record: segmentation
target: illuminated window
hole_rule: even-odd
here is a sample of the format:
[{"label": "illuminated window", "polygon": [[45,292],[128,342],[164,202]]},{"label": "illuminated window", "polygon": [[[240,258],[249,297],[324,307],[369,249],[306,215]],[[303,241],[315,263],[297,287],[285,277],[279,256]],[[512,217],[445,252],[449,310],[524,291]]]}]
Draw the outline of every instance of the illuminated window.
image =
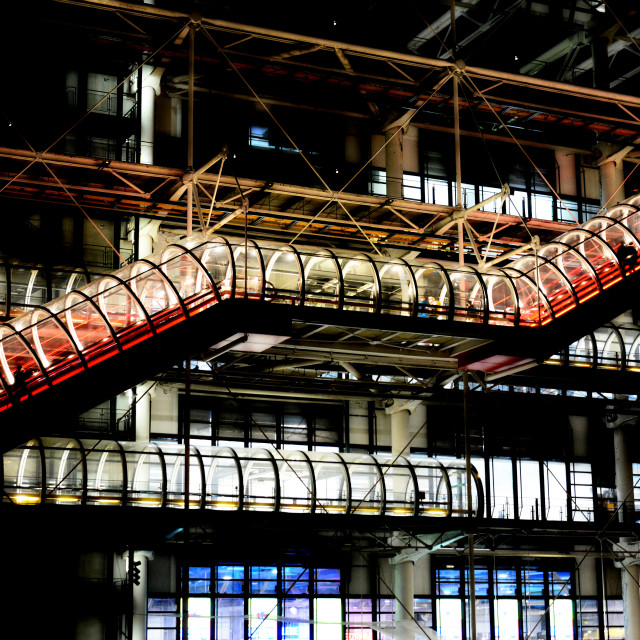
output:
[{"label": "illuminated window", "polygon": [[211,569],[206,567],[189,567],[189,593],[200,594],[205,594],[210,593],[211,579]]},{"label": "illuminated window", "polygon": [[346,599],[346,618],[347,624],[345,640],[373,640],[373,632],[371,627],[367,625],[373,621],[372,603],[372,599]]},{"label": "illuminated window", "polygon": [[[211,566],[186,566],[183,572],[188,584],[190,596],[186,601],[188,612],[188,639],[200,640],[311,640],[311,620],[318,622],[315,638],[343,640],[341,574],[339,569],[328,567],[311,568],[291,565],[261,565],[222,564]],[[176,640],[176,631],[181,630],[175,599],[149,599],[150,630],[153,629],[152,640]]]},{"label": "illuminated window", "polygon": [[591,468],[591,464],[585,463],[572,462],[570,469],[572,500],[571,499],[572,511],[572,518],[576,521],[593,521],[594,517],[593,490],[593,484]]},{"label": "illuminated window", "polygon": [[177,606],[177,600],[174,598],[148,598],[148,619],[147,640],[175,640],[177,636],[179,624],[179,618]]},{"label": "illuminated window", "polygon": [[549,613],[551,640],[574,640],[574,617],[573,602],[568,599],[557,599],[550,602]]},{"label": "illuminated window", "polygon": [[444,205],[446,206],[450,205],[450,186],[448,181],[446,180],[431,178],[425,178],[424,182],[425,194],[425,199],[428,203]]},{"label": "illuminated window", "polygon": [[516,640],[519,636],[519,623],[518,600],[509,598],[501,598],[494,601],[494,610],[496,634],[496,638],[505,639],[512,639]]},{"label": "illuminated window", "polygon": [[436,615],[437,613],[437,633],[448,640],[462,640],[462,601],[457,598],[439,598],[437,601]]}]

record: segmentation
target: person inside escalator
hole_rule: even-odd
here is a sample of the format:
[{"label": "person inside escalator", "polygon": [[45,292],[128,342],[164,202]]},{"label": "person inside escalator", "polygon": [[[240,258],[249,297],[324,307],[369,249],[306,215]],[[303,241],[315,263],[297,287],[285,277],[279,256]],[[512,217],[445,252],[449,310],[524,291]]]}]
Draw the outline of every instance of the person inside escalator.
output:
[{"label": "person inside escalator", "polygon": [[625,244],[621,243],[616,251],[616,255],[622,267],[624,274],[629,274],[635,269],[638,259],[638,254],[636,248],[630,241]]},{"label": "person inside escalator", "polygon": [[27,378],[27,374],[23,369],[21,364],[18,364],[13,374],[14,379],[14,383],[12,387],[13,393],[19,395],[23,394],[26,390]]}]

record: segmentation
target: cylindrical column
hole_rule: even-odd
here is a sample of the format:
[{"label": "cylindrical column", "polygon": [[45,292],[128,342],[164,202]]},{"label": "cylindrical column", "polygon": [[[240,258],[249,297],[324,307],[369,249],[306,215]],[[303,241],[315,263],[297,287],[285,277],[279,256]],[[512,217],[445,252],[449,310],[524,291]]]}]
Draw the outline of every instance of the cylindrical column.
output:
[{"label": "cylindrical column", "polygon": [[135,426],[136,442],[150,442],[151,404],[151,390],[155,382],[148,381],[136,387],[136,410],[135,414],[136,422]]},{"label": "cylindrical column", "polygon": [[[394,563],[394,589],[396,601],[395,612],[396,622],[414,619],[414,565],[412,561]],[[395,402],[384,410],[391,416],[391,445],[393,457],[410,455],[409,419],[412,412],[420,405],[420,401],[401,403]],[[404,488],[401,477],[395,479],[401,484],[393,487],[394,497],[399,496]]]},{"label": "cylindrical column", "polygon": [[395,616],[396,621],[411,620],[414,616],[414,564],[410,561],[398,563],[394,565],[394,590],[396,599]]},{"label": "cylindrical column", "polygon": [[[616,499],[617,503],[619,520],[629,522],[634,509],[633,490],[633,470],[624,424],[629,417],[616,415],[614,407],[608,407],[607,424],[613,430],[615,465]],[[640,593],[638,588],[640,573],[637,564],[627,563],[629,559],[621,565],[621,571],[625,634],[625,638],[640,638]],[[634,539],[620,538],[620,546],[625,549]]]},{"label": "cylindrical column", "polygon": [[140,584],[133,584],[133,607],[132,640],[146,640],[147,620],[147,605],[148,560],[152,554],[146,551],[135,551],[133,555],[137,577],[136,581]]},{"label": "cylindrical column", "polygon": [[623,183],[624,177],[623,161],[620,159],[616,161],[605,162],[600,166],[601,188],[601,204],[609,207],[625,199],[625,195]]},{"label": "cylindrical column", "polygon": [[154,245],[153,244],[156,239],[161,222],[160,220],[152,220],[145,218],[141,218],[139,222],[138,245],[138,258],[141,259],[153,253],[154,249]]},{"label": "cylindrical column", "polygon": [[410,410],[401,409],[391,414],[391,447],[393,456],[404,455],[409,455],[410,451],[409,443],[409,422]]},{"label": "cylindrical column", "polygon": [[396,199],[402,198],[403,194],[403,137],[404,133],[402,127],[391,127],[385,131],[385,142],[386,192],[388,197]]},{"label": "cylindrical column", "polygon": [[615,463],[615,473],[617,504],[619,509],[618,514],[620,521],[629,521],[628,515],[633,512],[633,469],[631,460],[629,454],[626,433],[622,426],[617,426],[613,431]]},{"label": "cylindrical column", "polygon": [[[640,598],[638,585],[640,577],[640,572],[637,564],[626,564],[622,569],[622,588],[624,619],[625,638],[640,638]],[[623,540],[620,544],[624,544]]]},{"label": "cylindrical column", "polygon": [[149,65],[144,65],[142,69],[142,88],[140,98],[140,162],[144,164],[154,164],[155,117],[155,101],[160,92],[160,79],[164,69],[156,69]]},{"label": "cylindrical column", "polygon": [[555,150],[556,169],[557,173],[556,184],[558,191],[561,195],[572,196],[577,196],[577,184],[576,161],[575,153],[561,149]]}]

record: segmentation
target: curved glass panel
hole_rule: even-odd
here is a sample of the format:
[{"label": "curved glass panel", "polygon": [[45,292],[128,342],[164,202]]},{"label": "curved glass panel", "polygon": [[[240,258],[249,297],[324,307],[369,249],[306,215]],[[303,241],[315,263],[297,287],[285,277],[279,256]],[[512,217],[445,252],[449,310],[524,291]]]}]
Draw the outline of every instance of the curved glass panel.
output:
[{"label": "curved glass panel", "polygon": [[206,470],[205,495],[205,507],[216,510],[238,510],[241,506],[241,494],[242,478],[238,461],[236,456],[231,449],[220,449],[216,453],[208,454],[203,452],[204,465]]},{"label": "curved glass panel", "polygon": [[31,505],[38,504],[42,501],[43,481],[43,471],[41,455],[38,441],[32,440],[21,447],[6,453],[3,456],[4,499],[19,505]]},{"label": "curved glass panel", "polygon": [[450,461],[445,464],[445,468],[449,479],[451,490],[451,497],[452,515],[468,515],[470,511],[472,515],[478,515],[479,511],[481,491],[479,481],[474,470],[472,470],[471,479],[472,480],[471,493],[472,503],[469,508],[468,501],[467,478],[466,466],[464,461]]},{"label": "curved glass panel", "polygon": [[640,372],[640,327],[633,325],[622,325],[619,329],[623,337],[626,355],[626,369],[630,371]]},{"label": "curved glass panel", "polygon": [[638,253],[640,249],[640,241],[622,225],[616,223],[616,221],[605,216],[599,216],[593,218],[582,225],[582,227],[594,232],[598,235],[614,250],[617,262],[622,266],[626,266],[629,256],[625,255],[625,251],[628,247],[632,259],[631,271],[638,268]]},{"label": "curved glass panel", "polygon": [[447,319],[449,313],[450,295],[450,284],[444,269],[440,266],[435,264],[429,264],[428,266],[417,270],[416,275],[417,287],[419,304],[418,305],[418,316],[423,317],[435,317],[439,319]]},{"label": "curved glass panel", "polygon": [[247,243],[246,249],[244,244],[239,244],[233,245],[233,252],[235,264],[235,298],[261,299],[263,290],[264,276],[262,258],[260,252],[253,241]]},{"label": "curved glass panel", "polygon": [[276,468],[272,454],[266,451],[257,449],[246,449],[238,452],[244,480],[244,492],[243,509],[251,511],[275,511],[277,507],[278,483]]},{"label": "curved glass panel", "polygon": [[385,494],[385,488],[382,476],[374,458],[368,455],[358,456],[349,456],[342,454],[347,463],[352,493],[352,501],[350,513],[370,515],[378,515],[383,513]]},{"label": "curved glass panel", "polygon": [[166,483],[166,469],[163,456],[158,448],[152,444],[126,443],[124,445],[127,462],[127,503],[134,506],[155,507],[165,504],[164,494]]},{"label": "curved glass panel", "polygon": [[624,351],[624,347],[621,340],[620,335],[613,326],[609,325],[597,329],[594,333],[598,355],[597,367],[602,369],[623,370],[625,356]]},{"label": "curved glass panel", "polygon": [[[182,445],[166,445],[162,447],[167,476],[166,507],[185,508],[184,498],[186,489],[185,478],[186,457]],[[189,458],[189,508],[198,508],[200,504],[200,497],[202,493],[202,476],[199,456],[196,453],[196,449],[191,446]]]},{"label": "curved glass panel", "polygon": [[160,261],[162,270],[173,284],[180,297],[183,301],[191,316],[210,305],[212,292],[208,276],[195,258],[182,247],[171,245],[163,251]]},{"label": "curved glass panel", "polygon": [[556,266],[542,259],[530,255],[517,260],[511,267],[528,275],[531,280],[539,287],[541,292],[549,302],[553,311],[554,317],[559,317],[576,306],[576,296],[564,276]]},{"label": "curved glass panel", "polygon": [[120,343],[123,348],[128,348],[147,337],[152,332],[139,302],[125,285],[115,278],[108,276],[96,282],[99,293],[97,297],[98,304],[114,331],[118,334]]},{"label": "curved glass panel", "polygon": [[386,263],[376,262],[380,283],[380,309],[381,313],[407,316],[412,315],[415,304],[416,296],[415,288],[411,270],[407,264],[402,262]]},{"label": "curved glass panel", "polygon": [[587,300],[597,294],[599,289],[599,283],[585,258],[576,250],[562,244],[554,242],[547,245],[540,250],[539,255],[544,258],[553,262],[566,277],[569,281],[579,301]]},{"label": "curved glass panel", "polygon": [[332,254],[325,250],[320,250],[314,255],[302,254],[304,269],[305,291],[305,305],[312,306],[338,308],[341,290],[341,275],[336,260]]},{"label": "curved glass panel", "polygon": [[449,272],[453,294],[454,319],[470,322],[483,322],[484,318],[485,300],[484,290],[482,286],[480,275],[470,268],[465,268],[460,266],[454,271]]},{"label": "curved glass panel", "polygon": [[[83,354],[89,366],[97,363],[117,351],[117,344],[113,341],[111,331],[104,316],[95,305],[77,293],[71,293],[62,300],[61,309],[57,312],[57,316],[66,326],[76,346]],[[52,311],[56,308],[52,305]]]},{"label": "curved glass panel", "polygon": [[378,295],[377,276],[373,263],[365,257],[356,257],[352,258],[342,258],[341,263],[344,292],[343,310],[372,312],[376,310]]},{"label": "curved glass panel", "polygon": [[262,250],[266,260],[265,285],[265,295],[267,300],[291,304],[297,304],[301,301],[303,281],[300,261],[294,249],[287,246],[272,250]]},{"label": "curved glass panel", "polygon": [[84,368],[84,362],[78,358],[69,358],[69,354],[79,353],[70,337],[58,319],[42,309],[36,309],[32,315],[33,326],[30,331],[23,331],[22,335],[27,339],[37,354],[41,363],[46,369],[52,383],[56,384],[73,375]]},{"label": "curved glass panel", "polygon": [[322,513],[347,513],[349,505],[350,488],[347,469],[341,457],[335,453],[325,453],[318,459],[312,461],[316,482],[316,511]]},{"label": "curved glass panel", "polygon": [[511,279],[503,273],[495,273],[491,272],[482,274],[487,293],[489,315],[488,320],[489,324],[504,325],[511,326],[515,325],[518,311],[518,304],[515,286]]},{"label": "curved glass panel", "polygon": [[434,459],[428,459],[417,462],[414,466],[418,485],[418,514],[434,517],[438,517],[451,515],[451,487],[442,464]]},{"label": "curved glass panel", "polygon": [[184,313],[178,302],[178,297],[166,278],[151,264],[143,262],[137,262],[132,265],[130,285],[131,289],[151,319],[157,331],[164,330],[182,319]]},{"label": "curved glass panel", "polygon": [[84,455],[78,442],[65,440],[58,442],[53,439],[47,438],[42,440],[44,447],[46,473],[45,498],[46,502],[54,502],[60,504],[81,504],[84,486]]},{"label": "curved glass panel", "polygon": [[594,269],[603,289],[607,288],[621,279],[621,271],[613,249],[610,247],[598,237],[594,236],[590,233],[581,229],[576,229],[563,234],[559,239],[565,244],[572,246],[585,258]]},{"label": "curved glass panel", "polygon": [[29,395],[43,390],[48,386],[47,381],[33,353],[19,336],[6,325],[0,327],[0,364],[4,380],[12,388],[12,392],[20,401]]},{"label": "curved glass panel", "polygon": [[511,280],[515,287],[518,302],[519,316],[519,324],[522,326],[533,326],[544,325],[551,321],[553,317],[548,301],[535,282],[526,276],[512,268],[506,268],[504,271],[510,276]]},{"label": "curved glass panel", "polygon": [[301,451],[287,450],[279,451],[276,455],[280,484],[280,512],[305,513],[311,512],[314,506],[314,480],[311,465],[307,457]]},{"label": "curved glass panel", "polygon": [[81,269],[77,269],[72,271],[61,269],[53,269],[51,273],[52,293],[52,299],[60,298],[75,289],[85,286],[89,281],[87,273]]},{"label": "curved glass panel", "polygon": [[123,458],[120,446],[114,442],[92,441],[82,441],[86,451],[87,485],[87,504],[92,504],[110,506],[118,506],[123,504],[125,489],[124,477],[125,471],[123,463]]},{"label": "curved glass panel", "polygon": [[636,202],[636,205],[624,204],[617,204],[611,207],[606,211],[601,214],[605,216],[620,222],[636,236],[640,236],[640,210],[637,205],[639,200],[635,197],[628,200]]},{"label": "curved glass panel", "polygon": [[385,486],[386,497],[385,514],[400,516],[415,516],[415,506],[417,495],[417,489],[411,469],[406,459],[402,457],[391,456],[378,458],[382,469]]},{"label": "curved glass panel", "polygon": [[44,269],[40,267],[35,267],[31,268],[17,265],[12,265],[10,274],[11,290],[11,306],[14,308],[22,308],[35,305],[41,305],[48,301],[46,275]]},{"label": "curved glass panel", "polygon": [[225,299],[233,296],[234,279],[233,262],[229,245],[222,239],[217,238],[193,249],[193,253],[198,257],[211,278],[216,284],[221,298]]},{"label": "curved glass panel", "polygon": [[588,335],[571,344],[568,348],[568,363],[573,366],[592,367],[595,363],[595,349],[593,339],[591,335]]}]

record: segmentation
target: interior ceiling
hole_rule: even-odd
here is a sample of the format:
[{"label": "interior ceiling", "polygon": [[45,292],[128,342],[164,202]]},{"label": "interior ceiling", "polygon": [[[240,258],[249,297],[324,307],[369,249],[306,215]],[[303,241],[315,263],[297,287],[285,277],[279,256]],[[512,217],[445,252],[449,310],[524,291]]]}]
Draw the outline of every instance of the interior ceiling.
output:
[{"label": "interior ceiling", "polygon": [[[398,4],[387,2],[326,2],[302,12],[298,6],[245,2],[156,2],[152,5],[105,0],[46,0],[9,8],[7,23],[29,28],[12,30],[2,44],[5,54],[22,62],[7,67],[7,86],[12,88],[3,110],[8,123],[20,122],[21,127],[4,127],[0,140],[0,196],[14,201],[78,208],[95,217],[138,214],[162,219],[164,232],[182,235],[186,227],[186,161],[177,157],[171,166],[140,165],[65,154],[58,142],[75,123],[46,121],[46,95],[35,92],[37,69],[45,69],[48,50],[74,61],[79,55],[120,60],[125,66],[153,53],[153,64],[163,68],[163,92],[188,99],[190,25],[194,25],[195,103],[212,96],[231,101],[261,103],[283,118],[293,109],[308,114],[310,125],[317,112],[367,123],[374,132],[399,119],[430,131],[454,133],[452,72],[457,69],[460,80],[460,123],[463,136],[522,145],[526,149],[561,147],[584,155],[596,167],[599,141],[630,149],[626,160],[634,161],[640,133],[640,93],[635,76],[640,70],[640,12],[623,2],[478,0]],[[437,228],[454,210],[450,207],[359,194],[315,182],[311,186],[233,175],[227,163],[219,163],[198,177],[201,218],[224,233],[244,233],[245,223],[252,237],[274,238],[420,257],[457,257],[457,226]],[[267,357],[230,353],[216,361],[214,367],[265,382],[275,373],[320,379],[328,369],[350,374],[364,390],[377,375],[381,394],[385,382],[407,389],[445,383],[456,375],[450,347],[428,337],[355,331],[327,325],[316,330],[302,324],[298,338],[271,351]],[[489,253],[492,257],[525,243],[536,233],[544,243],[567,228],[564,223],[505,216],[479,210],[468,215],[475,241],[482,247],[496,229]],[[607,61],[592,68],[604,40],[609,43]],[[240,215],[242,196],[249,198],[249,216]],[[24,113],[8,110],[16,104],[26,106]],[[28,63],[36,71],[32,77],[23,71]],[[327,344],[341,346],[327,356]],[[200,216],[194,213],[194,229],[199,230]],[[424,360],[418,367],[414,352]]]}]

